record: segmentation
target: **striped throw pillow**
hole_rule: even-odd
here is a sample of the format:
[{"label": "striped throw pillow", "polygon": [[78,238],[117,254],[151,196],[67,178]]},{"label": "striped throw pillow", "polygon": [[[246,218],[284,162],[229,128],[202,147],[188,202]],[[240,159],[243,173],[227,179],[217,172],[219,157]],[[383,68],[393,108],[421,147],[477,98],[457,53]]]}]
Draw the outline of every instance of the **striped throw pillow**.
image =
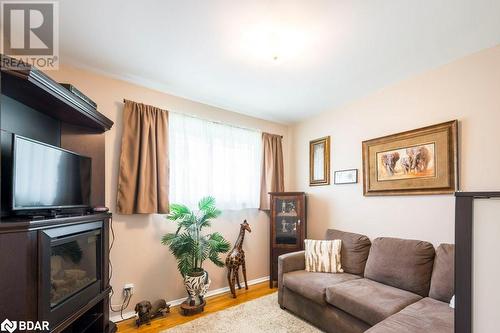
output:
[{"label": "striped throw pillow", "polygon": [[334,240],[317,240],[305,239],[305,267],[306,271],[313,272],[343,273],[341,266],[341,240],[338,239]]}]

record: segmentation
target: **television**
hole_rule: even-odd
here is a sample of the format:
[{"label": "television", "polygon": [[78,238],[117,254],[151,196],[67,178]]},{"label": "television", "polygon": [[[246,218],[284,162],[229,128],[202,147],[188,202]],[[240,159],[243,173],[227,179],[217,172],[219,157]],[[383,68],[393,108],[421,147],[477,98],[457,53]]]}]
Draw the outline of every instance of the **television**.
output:
[{"label": "television", "polygon": [[91,166],[91,158],[25,137],[14,135],[13,140],[13,154],[12,211],[43,210],[52,210],[70,208],[84,208],[90,206]]}]

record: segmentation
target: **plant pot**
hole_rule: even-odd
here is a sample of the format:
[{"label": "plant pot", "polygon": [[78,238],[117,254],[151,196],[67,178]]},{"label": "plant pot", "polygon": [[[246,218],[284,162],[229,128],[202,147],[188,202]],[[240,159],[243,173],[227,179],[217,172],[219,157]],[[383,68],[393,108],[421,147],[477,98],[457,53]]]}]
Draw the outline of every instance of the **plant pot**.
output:
[{"label": "plant pot", "polygon": [[184,282],[188,297],[186,301],[190,306],[196,306],[200,305],[204,303],[204,297],[207,292],[211,282],[208,275],[208,274],[205,270],[188,273],[184,278]]}]

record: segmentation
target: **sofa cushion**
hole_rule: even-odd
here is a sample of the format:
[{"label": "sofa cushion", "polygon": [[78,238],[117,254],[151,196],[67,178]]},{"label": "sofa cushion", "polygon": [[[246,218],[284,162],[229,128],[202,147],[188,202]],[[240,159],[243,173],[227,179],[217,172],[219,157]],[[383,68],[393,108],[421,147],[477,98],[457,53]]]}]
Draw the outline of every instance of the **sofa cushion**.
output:
[{"label": "sofa cushion", "polygon": [[332,286],[326,289],[326,302],[370,324],[374,325],[381,321],[398,312],[407,306],[421,299],[421,296],[367,279],[356,279]]},{"label": "sofa cushion", "polygon": [[424,241],[399,239],[397,238],[386,238],[382,237],[374,240],[371,247],[365,270],[365,277],[375,281],[412,292],[424,297],[428,296],[435,252],[433,245]]},{"label": "sofa cushion", "polygon": [[436,256],[434,262],[430,288],[429,297],[448,303],[449,303],[454,293],[454,263],[455,249],[453,244],[441,244],[436,250]]},{"label": "sofa cushion", "polygon": [[328,229],[326,235],[326,239],[332,240],[335,239],[339,239],[342,241],[341,250],[341,265],[344,271],[344,272],[357,275],[363,275],[371,244],[369,238],[363,235],[332,229]]},{"label": "sofa cushion", "polygon": [[364,333],[399,333],[403,332],[408,333],[454,333],[454,310],[446,303],[429,298],[425,298],[407,307],[398,313],[381,322]]},{"label": "sofa cushion", "polygon": [[298,270],[300,271],[295,271],[284,274],[283,279],[283,286],[294,292],[319,304],[326,304],[325,299],[325,292],[326,288],[342,282],[361,278],[358,276],[346,273],[333,273],[308,272],[304,270]]}]

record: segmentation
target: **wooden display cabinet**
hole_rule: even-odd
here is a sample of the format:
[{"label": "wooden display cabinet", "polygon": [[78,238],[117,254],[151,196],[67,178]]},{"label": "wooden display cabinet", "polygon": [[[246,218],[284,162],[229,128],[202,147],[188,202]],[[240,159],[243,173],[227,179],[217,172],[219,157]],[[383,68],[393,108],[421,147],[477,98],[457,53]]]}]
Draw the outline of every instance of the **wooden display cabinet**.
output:
[{"label": "wooden display cabinet", "polygon": [[270,192],[270,198],[271,202],[270,205],[271,209],[270,224],[270,287],[273,287],[278,278],[278,257],[282,254],[299,251],[304,249],[304,240],[307,234],[306,211],[306,197],[304,192]]}]

